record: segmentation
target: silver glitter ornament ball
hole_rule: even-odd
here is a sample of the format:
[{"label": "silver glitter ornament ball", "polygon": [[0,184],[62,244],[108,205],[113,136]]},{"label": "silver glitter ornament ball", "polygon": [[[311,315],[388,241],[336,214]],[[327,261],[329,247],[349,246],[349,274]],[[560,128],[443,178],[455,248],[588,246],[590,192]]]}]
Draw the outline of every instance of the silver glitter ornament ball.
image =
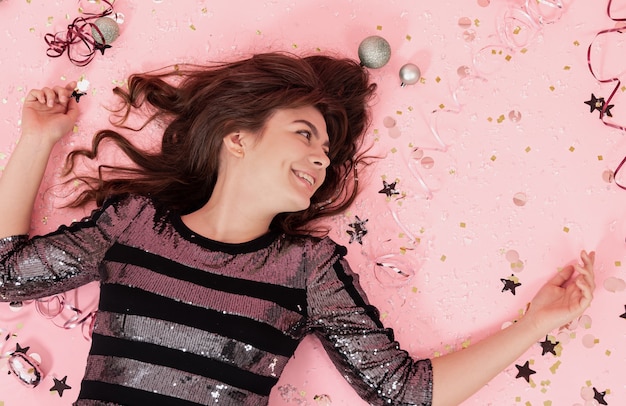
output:
[{"label": "silver glitter ornament ball", "polygon": [[407,63],[401,67],[399,72],[399,76],[401,80],[401,86],[403,87],[407,85],[412,85],[416,83],[420,80],[421,76],[421,72],[418,66],[411,63]]},{"label": "silver glitter ornament ball", "polygon": [[[97,43],[102,44],[110,44],[118,38],[119,34],[119,26],[117,22],[111,18],[107,17],[101,17],[94,21],[94,25],[97,27],[92,27],[91,31],[94,39]],[[101,37],[100,32],[102,35]]]},{"label": "silver glitter ornament ball", "polygon": [[362,66],[365,66],[369,68],[375,69],[383,67],[389,60],[391,55],[391,48],[388,42],[383,38],[379,36],[371,36],[364,39],[360,44],[358,50],[358,55]]}]

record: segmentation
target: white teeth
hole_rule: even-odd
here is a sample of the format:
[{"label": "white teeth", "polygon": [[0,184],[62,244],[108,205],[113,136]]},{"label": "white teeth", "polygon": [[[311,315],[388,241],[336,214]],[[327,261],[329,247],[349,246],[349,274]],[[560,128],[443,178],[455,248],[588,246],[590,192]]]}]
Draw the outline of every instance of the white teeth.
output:
[{"label": "white teeth", "polygon": [[311,184],[312,186],[314,183],[314,178],[309,175],[305,173],[300,172],[296,172],[297,176],[305,180]]}]

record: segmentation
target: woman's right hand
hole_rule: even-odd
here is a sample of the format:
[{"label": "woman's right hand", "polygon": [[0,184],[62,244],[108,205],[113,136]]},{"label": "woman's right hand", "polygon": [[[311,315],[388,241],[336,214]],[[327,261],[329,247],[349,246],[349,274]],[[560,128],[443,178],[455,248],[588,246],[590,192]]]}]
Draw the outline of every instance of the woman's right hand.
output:
[{"label": "woman's right hand", "polygon": [[53,145],[61,138],[72,130],[79,114],[77,103],[71,96],[76,86],[77,82],[70,82],[65,87],[57,86],[52,88],[46,87],[39,89],[34,89],[29,92],[25,100],[22,112],[22,136],[30,137],[35,139],[40,142],[49,143],[49,145]]}]

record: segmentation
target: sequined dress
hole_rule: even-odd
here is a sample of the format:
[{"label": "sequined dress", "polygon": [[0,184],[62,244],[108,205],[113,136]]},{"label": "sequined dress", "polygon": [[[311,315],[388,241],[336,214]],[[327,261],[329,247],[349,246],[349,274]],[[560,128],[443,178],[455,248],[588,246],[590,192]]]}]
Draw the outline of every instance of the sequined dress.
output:
[{"label": "sequined dress", "polygon": [[228,244],[206,239],[187,228],[177,214],[158,207],[150,198],[128,196],[109,201],[87,218],[44,236],[14,236],[0,240],[0,300],[7,301],[34,299],[69,290],[96,280],[100,281],[100,299],[85,373],[76,405],[255,405],[266,405],[270,392],[301,339],[309,333],[316,334],[339,370],[362,398],[373,405],[430,405],[432,396],[432,366],[428,359],[415,361],[394,342],[392,331],[384,328],[374,307],[369,305],[344,257],[346,250],[328,238],[294,237],[272,232],[245,244]]}]

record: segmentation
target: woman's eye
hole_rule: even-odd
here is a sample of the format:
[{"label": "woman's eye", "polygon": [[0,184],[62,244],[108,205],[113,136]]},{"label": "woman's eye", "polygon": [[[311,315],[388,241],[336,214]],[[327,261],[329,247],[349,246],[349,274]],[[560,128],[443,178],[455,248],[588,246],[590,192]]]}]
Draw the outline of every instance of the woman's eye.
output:
[{"label": "woman's eye", "polygon": [[300,130],[296,132],[301,135],[302,135],[307,139],[311,139],[312,135],[310,131],[306,130]]}]

